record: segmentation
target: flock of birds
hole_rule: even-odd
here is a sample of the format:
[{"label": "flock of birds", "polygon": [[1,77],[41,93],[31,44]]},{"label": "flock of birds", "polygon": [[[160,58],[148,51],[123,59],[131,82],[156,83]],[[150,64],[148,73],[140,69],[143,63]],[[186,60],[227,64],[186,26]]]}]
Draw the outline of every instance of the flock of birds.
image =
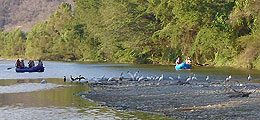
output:
[{"label": "flock of birds", "polygon": [[[141,75],[139,71],[135,72],[135,73],[128,71],[127,74],[129,74],[131,78],[126,78],[123,76],[123,72],[121,72],[118,78],[112,77],[106,77],[104,74],[102,77],[98,78],[95,77],[88,79],[80,75],[77,77],[73,78],[71,74],[69,79],[68,80],[66,76],[64,76],[64,82],[73,82],[88,83],[92,81],[93,82],[111,81],[113,81],[120,80],[120,81],[124,79],[128,79],[132,81],[139,81],[137,82],[144,81],[159,81],[159,82],[163,80],[176,80],[180,81],[181,80],[181,76],[179,74],[176,78],[170,77],[165,78],[164,74],[161,74],[161,76],[153,75],[155,76],[145,76]],[[192,75],[194,76],[189,76],[185,79],[182,79],[186,82],[189,82],[198,80],[195,74]],[[230,81],[232,78],[232,76],[230,74],[224,81],[225,83]],[[205,80],[206,82],[210,82],[210,77],[208,76],[206,76]],[[247,80],[248,78],[248,81],[252,80],[252,78],[250,74],[249,73]]]}]

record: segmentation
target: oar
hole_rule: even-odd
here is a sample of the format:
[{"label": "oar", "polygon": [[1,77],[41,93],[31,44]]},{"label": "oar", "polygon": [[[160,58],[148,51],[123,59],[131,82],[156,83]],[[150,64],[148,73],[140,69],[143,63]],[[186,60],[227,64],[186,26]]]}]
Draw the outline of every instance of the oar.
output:
[{"label": "oar", "polygon": [[16,68],[14,67],[8,67],[7,70],[11,70],[12,68]]}]

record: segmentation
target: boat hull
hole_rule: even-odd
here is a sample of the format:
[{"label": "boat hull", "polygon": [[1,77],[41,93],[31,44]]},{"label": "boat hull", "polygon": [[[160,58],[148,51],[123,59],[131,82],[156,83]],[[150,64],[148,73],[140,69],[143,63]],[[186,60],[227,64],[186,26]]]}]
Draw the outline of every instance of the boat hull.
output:
[{"label": "boat hull", "polygon": [[187,64],[184,62],[182,62],[182,63],[175,66],[176,71],[177,70],[186,69],[192,69],[192,65],[188,64]]},{"label": "boat hull", "polygon": [[22,69],[18,68],[16,68],[16,72],[44,72],[44,67],[42,66],[34,66],[36,67],[28,68],[27,67]]}]

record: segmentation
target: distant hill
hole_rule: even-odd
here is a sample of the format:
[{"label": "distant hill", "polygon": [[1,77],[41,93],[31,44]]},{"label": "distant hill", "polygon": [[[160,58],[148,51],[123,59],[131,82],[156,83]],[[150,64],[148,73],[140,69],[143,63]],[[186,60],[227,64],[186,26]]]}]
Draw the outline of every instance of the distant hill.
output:
[{"label": "distant hill", "polygon": [[13,30],[19,28],[24,31],[26,32],[30,30],[34,25],[48,19],[49,17],[57,8],[62,2],[67,2],[72,4],[73,6],[73,0],[0,0],[0,27],[4,29],[4,31],[8,31]]}]

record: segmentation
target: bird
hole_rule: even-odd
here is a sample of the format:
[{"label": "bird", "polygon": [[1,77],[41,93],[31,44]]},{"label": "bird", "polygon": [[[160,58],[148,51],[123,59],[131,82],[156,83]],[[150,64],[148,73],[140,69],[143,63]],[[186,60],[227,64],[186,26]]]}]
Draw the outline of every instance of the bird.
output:
[{"label": "bird", "polygon": [[66,76],[64,76],[64,82],[66,82]]},{"label": "bird", "polygon": [[83,79],[83,80],[78,81],[81,83],[88,83],[88,80],[87,79]]},{"label": "bird", "polygon": [[196,75],[195,77],[195,73],[192,78],[192,80],[197,80]]},{"label": "bird", "polygon": [[80,75],[78,75],[80,76],[75,79],[78,79],[80,82],[81,79],[85,79],[85,77],[84,77]]},{"label": "bird", "polygon": [[169,77],[170,80],[175,80],[171,77]]},{"label": "bird", "polygon": [[123,78],[123,72],[121,72],[119,78],[119,80],[122,80]]},{"label": "bird", "polygon": [[140,81],[144,79],[145,78],[141,75],[138,79],[138,81]]},{"label": "bird", "polygon": [[154,79],[157,80],[159,80],[160,77],[159,76],[155,75]]},{"label": "bird", "polygon": [[139,76],[136,76],[135,80],[136,78],[137,82],[142,75],[137,75]]},{"label": "bird", "polygon": [[42,84],[46,84],[48,82],[46,80],[42,80],[41,83]]},{"label": "bird", "polygon": [[162,73],[161,78],[160,76],[158,81],[160,81],[164,79],[164,75]]},{"label": "bird", "polygon": [[226,79],[226,80],[228,83],[231,79],[232,78],[230,74]]},{"label": "bird", "polygon": [[181,79],[180,75],[178,75],[177,80],[180,80]]},{"label": "bird", "polygon": [[208,83],[209,79],[209,76],[206,76],[206,80]]},{"label": "bird", "polygon": [[152,79],[150,80],[155,80],[155,77],[153,76],[149,77]]},{"label": "bird", "polygon": [[71,76],[73,75],[70,75],[71,81],[75,81],[76,79]]},{"label": "bird", "polygon": [[113,79],[113,77],[109,77],[108,80],[108,81],[112,81]]},{"label": "bird", "polygon": [[152,76],[150,77],[151,76],[147,76],[146,79],[148,80],[152,80]]},{"label": "bird", "polygon": [[134,75],[134,80],[137,80],[138,74],[139,76],[139,71],[137,71]]},{"label": "bird", "polygon": [[132,72],[128,71],[127,73],[130,75],[132,80],[135,80],[135,78]]},{"label": "bird", "polygon": [[190,80],[192,79],[191,76],[188,76],[187,80],[186,78],[186,82],[192,81]]},{"label": "bird", "polygon": [[252,80],[252,78],[250,74],[248,76],[248,81]]},{"label": "bird", "polygon": [[105,80],[105,75],[103,75],[100,80]]}]

